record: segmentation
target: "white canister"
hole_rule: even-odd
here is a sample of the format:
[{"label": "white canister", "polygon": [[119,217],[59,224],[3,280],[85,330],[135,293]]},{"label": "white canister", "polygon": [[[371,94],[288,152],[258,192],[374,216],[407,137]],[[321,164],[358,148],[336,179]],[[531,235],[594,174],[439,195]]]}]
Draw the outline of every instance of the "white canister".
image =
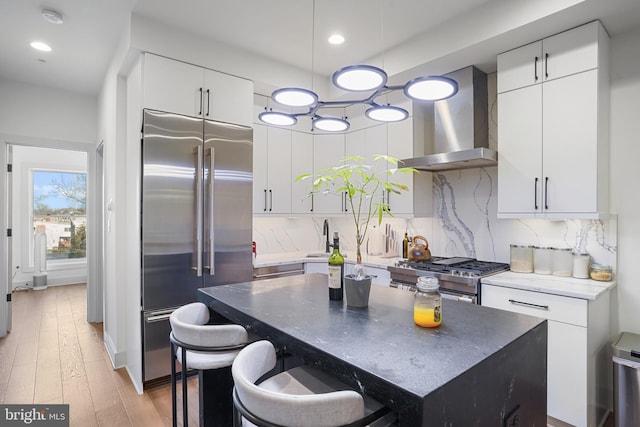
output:
[{"label": "white canister", "polygon": [[584,279],[589,278],[589,271],[590,257],[588,253],[573,253],[573,272],[572,274],[574,278],[580,278]]},{"label": "white canister", "polygon": [[552,274],[553,250],[551,247],[535,247],[533,255],[534,273],[539,274]]},{"label": "white canister", "polygon": [[552,274],[556,276],[566,277],[570,277],[572,274],[573,260],[573,256],[571,248],[553,248],[553,261]]}]

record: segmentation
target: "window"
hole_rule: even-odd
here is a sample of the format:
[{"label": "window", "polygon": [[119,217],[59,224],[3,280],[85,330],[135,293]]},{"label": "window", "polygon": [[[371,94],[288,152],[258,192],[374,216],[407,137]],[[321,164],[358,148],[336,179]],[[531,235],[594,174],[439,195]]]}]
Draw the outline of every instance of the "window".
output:
[{"label": "window", "polygon": [[40,232],[44,229],[46,236],[46,256],[47,260],[86,258],[86,174],[69,172],[42,170],[33,170],[33,217],[32,226],[35,233]]}]

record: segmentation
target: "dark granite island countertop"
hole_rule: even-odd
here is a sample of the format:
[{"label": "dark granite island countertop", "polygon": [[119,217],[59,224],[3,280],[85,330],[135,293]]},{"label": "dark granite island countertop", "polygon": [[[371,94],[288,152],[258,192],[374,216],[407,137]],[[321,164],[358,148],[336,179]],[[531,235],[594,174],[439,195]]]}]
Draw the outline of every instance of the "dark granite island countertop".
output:
[{"label": "dark granite island countertop", "polygon": [[401,426],[503,426],[506,419],[518,418],[518,425],[546,426],[546,373],[547,325],[545,320],[460,302],[443,300],[443,323],[439,328],[429,329],[416,326],[413,321],[413,293],[373,285],[368,308],[350,308],[342,301],[329,301],[326,274],[309,274],[275,279],[242,283],[200,289],[198,298],[216,312],[233,322],[245,326],[252,332],[328,370],[337,377],[379,400],[398,412]]}]

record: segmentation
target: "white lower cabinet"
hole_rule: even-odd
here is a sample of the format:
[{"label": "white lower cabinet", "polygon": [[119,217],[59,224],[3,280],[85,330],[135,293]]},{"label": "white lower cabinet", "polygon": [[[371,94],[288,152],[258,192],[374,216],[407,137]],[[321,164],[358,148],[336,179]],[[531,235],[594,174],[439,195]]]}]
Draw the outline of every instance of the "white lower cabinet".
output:
[{"label": "white lower cabinet", "polygon": [[542,293],[493,285],[482,284],[481,299],[483,306],[544,318],[548,320],[547,391],[547,412],[549,416],[578,427],[598,427],[608,413],[609,404],[610,384],[609,380],[610,362],[609,339],[609,293],[605,293],[595,300],[589,300]]}]

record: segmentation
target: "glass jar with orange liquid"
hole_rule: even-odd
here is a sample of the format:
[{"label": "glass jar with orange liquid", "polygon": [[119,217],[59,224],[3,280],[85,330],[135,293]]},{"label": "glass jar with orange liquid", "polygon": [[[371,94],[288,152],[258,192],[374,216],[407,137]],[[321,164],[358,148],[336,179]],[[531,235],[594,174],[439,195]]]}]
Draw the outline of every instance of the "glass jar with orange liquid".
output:
[{"label": "glass jar with orange liquid", "polygon": [[414,321],[416,325],[424,327],[436,327],[440,325],[442,320],[442,304],[441,295],[439,292],[439,283],[436,277],[422,276],[418,278],[417,287],[414,300]]}]

